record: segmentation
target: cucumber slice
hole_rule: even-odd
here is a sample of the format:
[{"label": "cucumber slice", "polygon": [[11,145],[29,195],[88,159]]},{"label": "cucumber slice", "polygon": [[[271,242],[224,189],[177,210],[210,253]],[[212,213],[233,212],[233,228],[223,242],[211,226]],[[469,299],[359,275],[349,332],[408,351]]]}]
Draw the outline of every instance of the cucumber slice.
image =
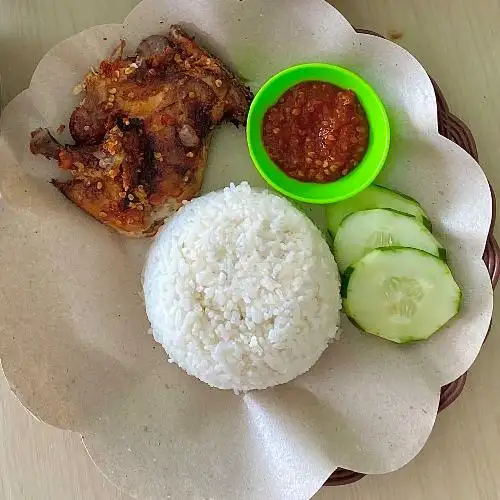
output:
[{"label": "cucumber slice", "polygon": [[353,266],[347,269],[343,281],[342,291],[345,312],[362,330],[388,340],[398,343],[405,343],[427,339],[457,314],[460,308],[462,294],[452,275],[450,270],[444,261],[420,250],[396,247],[388,247],[374,250],[365,256]]},{"label": "cucumber slice", "polygon": [[411,198],[398,192],[376,185],[371,185],[357,195],[341,202],[330,205],[327,208],[328,229],[334,237],[344,218],[353,213],[358,211],[379,208],[389,208],[407,214],[415,216],[420,221],[431,231],[432,227],[430,221],[421,207],[418,202]]},{"label": "cucumber slice", "polygon": [[341,272],[375,248],[391,246],[399,246],[419,249],[427,252],[437,257],[445,259],[446,252],[432,234],[414,217],[389,209],[373,209],[354,213],[347,216],[341,224],[334,239],[333,250],[337,263]]}]

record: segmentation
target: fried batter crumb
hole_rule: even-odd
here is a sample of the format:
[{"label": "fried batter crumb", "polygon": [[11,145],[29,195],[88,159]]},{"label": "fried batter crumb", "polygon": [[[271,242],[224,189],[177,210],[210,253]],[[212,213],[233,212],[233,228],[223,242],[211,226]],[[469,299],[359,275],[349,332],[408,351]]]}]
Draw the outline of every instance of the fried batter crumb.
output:
[{"label": "fried batter crumb", "polygon": [[403,33],[401,31],[395,30],[389,30],[388,35],[388,36],[390,40],[395,41],[400,39],[403,37]]}]

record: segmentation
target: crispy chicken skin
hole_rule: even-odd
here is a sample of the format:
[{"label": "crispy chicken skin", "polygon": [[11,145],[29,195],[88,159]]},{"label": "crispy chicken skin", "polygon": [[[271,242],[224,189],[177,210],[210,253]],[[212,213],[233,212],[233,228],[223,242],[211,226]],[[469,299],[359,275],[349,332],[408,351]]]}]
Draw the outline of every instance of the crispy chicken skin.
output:
[{"label": "crispy chicken skin", "polygon": [[70,181],[53,181],[54,185],[69,199],[98,220],[130,236],[143,236],[154,234],[164,219],[178,209],[184,200],[189,200],[200,192],[212,129],[225,120],[244,125],[252,96],[249,90],[215,58],[203,49],[178,26],[172,26],[167,36],[152,35],[141,42],[134,57],[122,57],[123,47],[110,59],[102,62],[98,70],[89,72],[81,84],[85,97],[72,114],[69,126],[75,145],[62,146],[45,128],[33,131],[30,146],[33,153],[56,159],[61,168],[70,172],[73,177]]}]

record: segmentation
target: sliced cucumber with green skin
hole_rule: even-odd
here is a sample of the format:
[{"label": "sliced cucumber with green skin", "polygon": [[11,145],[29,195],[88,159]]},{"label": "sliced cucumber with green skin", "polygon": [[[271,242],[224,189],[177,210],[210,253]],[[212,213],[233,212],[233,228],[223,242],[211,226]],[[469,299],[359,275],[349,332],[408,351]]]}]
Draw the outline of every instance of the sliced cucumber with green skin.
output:
[{"label": "sliced cucumber with green skin", "polygon": [[461,303],[462,294],[447,264],[442,260],[421,250],[397,247],[387,247],[374,250],[346,270],[341,288],[345,312],[357,326],[366,332],[397,343],[405,343],[427,339],[437,331],[458,313]]},{"label": "sliced cucumber with green skin", "polygon": [[328,226],[329,230],[334,237],[342,221],[349,215],[355,212],[365,210],[379,208],[387,208],[411,215],[421,221],[423,225],[432,230],[430,221],[421,207],[418,202],[411,198],[398,192],[376,185],[371,185],[356,196],[343,201],[327,206],[327,212]]},{"label": "sliced cucumber with green skin", "polygon": [[388,209],[373,209],[353,213],[347,216],[342,222],[335,236],[333,247],[335,258],[341,272],[375,248],[391,246],[399,246],[420,249],[445,260],[446,252],[429,230],[415,217]]}]

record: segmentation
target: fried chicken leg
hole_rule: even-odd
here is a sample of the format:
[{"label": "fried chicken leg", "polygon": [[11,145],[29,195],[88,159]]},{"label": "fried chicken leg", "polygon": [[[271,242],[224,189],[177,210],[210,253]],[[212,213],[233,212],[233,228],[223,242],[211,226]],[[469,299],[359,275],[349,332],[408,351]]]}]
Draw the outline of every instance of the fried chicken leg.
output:
[{"label": "fried chicken leg", "polygon": [[252,96],[249,90],[215,58],[203,49],[178,26],[171,26],[168,36],[154,35],[142,41],[134,57],[123,57],[121,53],[101,63],[98,71],[89,72],[81,85],[85,96],[70,118],[70,131],[76,145],[62,146],[45,129],[32,132],[31,149],[33,153],[57,159],[60,167],[73,173],[72,181],[53,181],[64,195],[95,218],[128,235],[139,236],[153,234],[164,219],[180,207],[183,201],[191,199],[199,193],[207,160],[210,137],[214,128],[225,120],[244,125]]}]

